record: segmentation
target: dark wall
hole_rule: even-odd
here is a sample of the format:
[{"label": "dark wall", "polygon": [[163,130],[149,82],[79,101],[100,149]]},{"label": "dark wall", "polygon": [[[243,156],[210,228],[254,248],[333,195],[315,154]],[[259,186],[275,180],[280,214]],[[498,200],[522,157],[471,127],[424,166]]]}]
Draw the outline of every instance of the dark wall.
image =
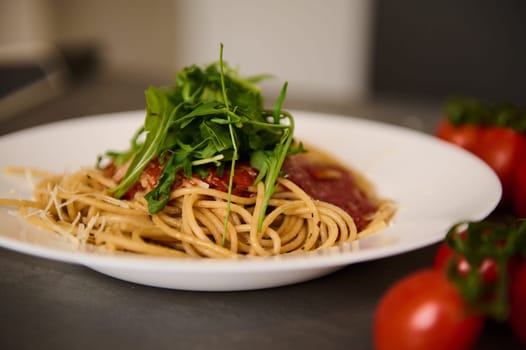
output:
[{"label": "dark wall", "polygon": [[375,24],[373,75],[373,92],[378,95],[390,94],[439,97],[439,98],[454,94],[468,95],[494,102],[505,100],[521,104],[526,104],[526,0],[440,0],[421,1],[417,0],[377,0]]}]

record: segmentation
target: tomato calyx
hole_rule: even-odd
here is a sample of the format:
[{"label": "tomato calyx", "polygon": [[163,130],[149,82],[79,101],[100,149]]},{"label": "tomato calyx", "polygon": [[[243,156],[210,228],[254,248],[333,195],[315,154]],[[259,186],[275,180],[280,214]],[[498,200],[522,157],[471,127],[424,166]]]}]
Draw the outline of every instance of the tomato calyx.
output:
[{"label": "tomato calyx", "polygon": [[448,232],[445,239],[445,243],[452,251],[446,267],[446,271],[450,280],[457,285],[466,302],[473,306],[483,314],[498,321],[505,321],[509,314],[509,300],[508,290],[511,279],[511,267],[515,258],[521,255],[526,257],[526,221],[517,221],[510,225],[501,225],[485,221],[477,222],[466,221],[454,225]]},{"label": "tomato calyx", "polygon": [[493,104],[485,103],[475,99],[461,96],[456,96],[446,99],[444,106],[444,110],[450,122],[455,126],[467,125],[486,126],[492,126],[509,128],[519,132],[526,132],[526,108],[510,103],[503,103]]}]

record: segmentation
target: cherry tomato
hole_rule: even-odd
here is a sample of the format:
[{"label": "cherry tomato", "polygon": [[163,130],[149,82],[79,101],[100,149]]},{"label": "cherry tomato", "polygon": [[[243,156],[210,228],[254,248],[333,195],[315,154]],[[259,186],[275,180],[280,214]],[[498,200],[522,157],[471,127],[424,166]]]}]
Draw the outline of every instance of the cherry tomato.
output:
[{"label": "cherry tomato", "polygon": [[394,284],[381,299],[376,311],[374,321],[374,341],[377,350],[398,349],[424,349],[428,350],[439,349],[461,350],[471,348],[479,337],[483,323],[483,318],[468,308],[457,289],[447,278],[443,272],[432,269],[427,269],[413,273]]},{"label": "cherry tomato", "polygon": [[[433,267],[440,270],[445,270],[448,266],[449,262],[457,255],[454,251],[450,246],[443,241],[439,246],[435,255],[433,263]],[[457,234],[464,240],[467,236],[467,230],[463,230]]]},{"label": "cherry tomato", "polygon": [[[438,270],[445,271],[452,259],[456,257],[457,259],[456,267],[461,276],[467,276],[471,269],[469,262],[463,257],[456,254],[447,244],[443,243],[439,246],[433,262],[433,267]],[[490,258],[485,258],[478,269],[484,283],[487,284],[495,283],[498,278],[498,266],[495,260]]]},{"label": "cherry tomato", "polygon": [[433,266],[435,269],[443,271],[446,270],[448,265],[451,260],[455,256],[455,252],[445,243],[441,243],[438,248],[434,257],[433,264]]},{"label": "cherry tomato", "polygon": [[510,285],[510,313],[509,322],[513,331],[522,343],[526,346],[526,260],[523,259],[514,273],[512,281]]},{"label": "cherry tomato", "polygon": [[480,128],[474,125],[465,124],[467,125],[456,126],[451,123],[448,118],[443,118],[439,124],[435,135],[444,140],[459,146],[469,151],[473,151],[479,138]]},{"label": "cherry tomato", "polygon": [[509,128],[497,127],[487,127],[480,130],[478,139],[473,150],[474,154],[480,158],[495,171],[503,187],[503,196],[502,203],[507,205],[511,203],[514,197],[515,177],[517,167],[522,163],[526,161],[524,158],[526,147],[526,137],[521,133]]},{"label": "cherry tomato", "polygon": [[447,118],[442,118],[435,133],[437,137],[466,149],[480,158],[495,171],[501,183],[503,190],[501,206],[514,208],[516,215],[520,217],[526,217],[526,135],[509,127],[487,126],[472,124],[455,125]]}]

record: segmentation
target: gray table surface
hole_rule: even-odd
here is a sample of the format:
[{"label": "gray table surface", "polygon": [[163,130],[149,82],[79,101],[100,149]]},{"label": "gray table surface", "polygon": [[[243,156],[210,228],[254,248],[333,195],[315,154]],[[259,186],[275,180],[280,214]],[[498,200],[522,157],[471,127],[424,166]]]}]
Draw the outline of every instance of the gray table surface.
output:
[{"label": "gray table surface", "polygon": [[[102,275],[85,267],[37,258],[0,248],[0,349],[254,349],[372,349],[372,323],[374,310],[381,296],[394,281],[411,272],[430,265],[436,249],[434,245],[400,255],[352,265],[330,275],[310,281],[284,287],[244,292],[194,292],[162,289],[138,285]],[[59,97],[36,108],[0,121],[0,135],[36,125],[64,119],[94,114],[143,108],[143,93],[145,86],[141,81],[106,78],[91,80],[73,88]],[[297,102],[292,108],[314,109],[369,118],[431,132],[440,113],[438,104],[424,104],[390,99],[340,107],[330,107]],[[511,349],[520,348],[507,326],[488,324],[476,349]]]}]

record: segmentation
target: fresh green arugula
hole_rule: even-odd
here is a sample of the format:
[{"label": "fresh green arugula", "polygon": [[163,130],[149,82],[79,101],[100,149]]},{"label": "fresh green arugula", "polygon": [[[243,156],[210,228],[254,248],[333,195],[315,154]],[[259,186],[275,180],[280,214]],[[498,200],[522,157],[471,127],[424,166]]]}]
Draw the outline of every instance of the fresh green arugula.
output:
[{"label": "fresh green arugula", "polygon": [[[294,120],[290,113],[282,110],[288,83],[284,84],[272,110],[264,109],[264,98],[256,83],[269,76],[263,75],[242,79],[236,70],[223,61],[223,45],[220,44],[220,60],[204,67],[192,65],[177,72],[174,86],[161,88],[149,87],[145,93],[147,106],[144,124],[132,138],[130,148],[127,152],[107,152],[106,156],[118,164],[130,163],[124,178],[111,192],[115,197],[120,198],[137,182],[148,163],[155,158],[164,166],[156,187],[145,196],[150,213],[155,214],[162,210],[169,200],[172,186],[178,173],[182,171],[189,178],[195,173],[205,176],[210,165],[217,167],[218,174],[224,172],[226,166],[230,166],[227,208],[229,212],[235,165],[238,160],[249,161],[252,166],[259,171],[256,182],[264,181],[265,193],[259,224],[261,228],[269,200],[276,188],[282,165],[287,155],[304,151],[301,145],[293,148]],[[225,231],[228,218],[226,214]]]}]

